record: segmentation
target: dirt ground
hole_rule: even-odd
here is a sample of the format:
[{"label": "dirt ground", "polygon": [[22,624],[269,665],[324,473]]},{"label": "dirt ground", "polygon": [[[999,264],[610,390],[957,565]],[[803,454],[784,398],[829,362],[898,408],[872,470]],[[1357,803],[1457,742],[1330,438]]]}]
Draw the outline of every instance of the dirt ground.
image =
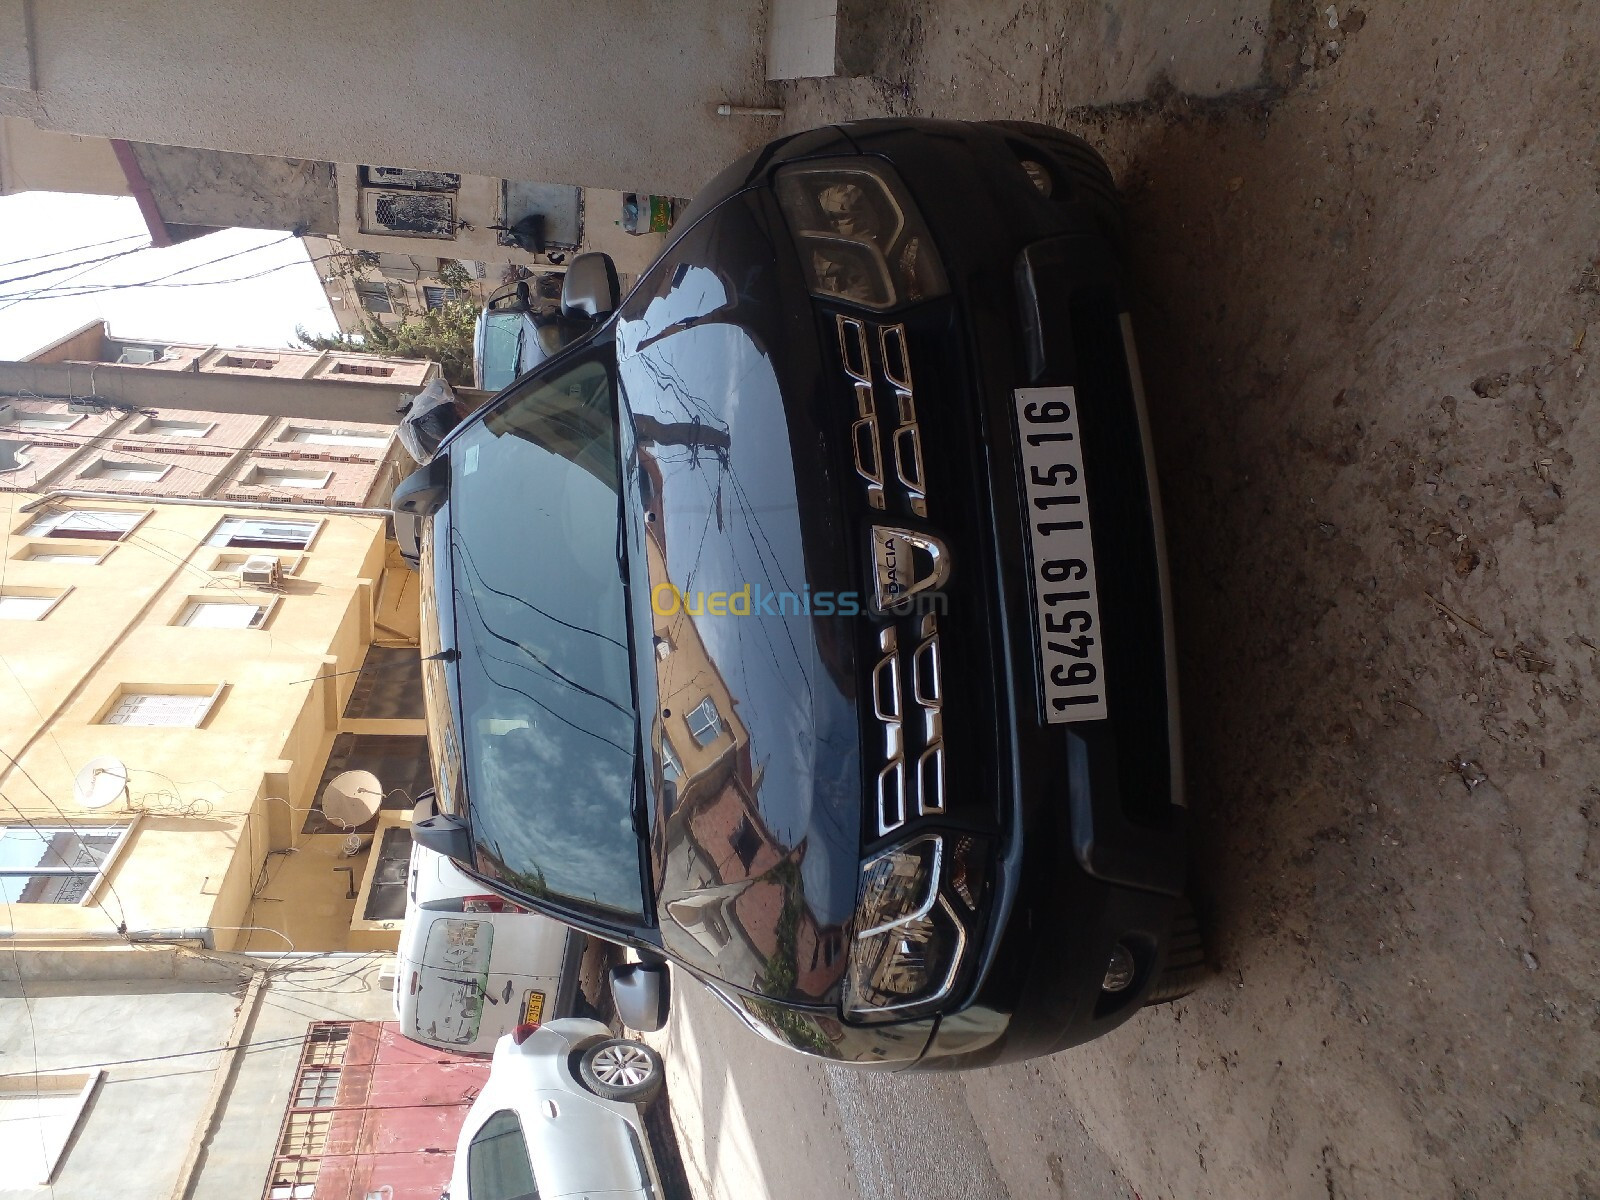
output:
[{"label": "dirt ground", "polygon": [[1187,35],[1181,18],[1135,46],[1115,35],[1123,5],[1076,3],[1001,5],[955,0],[907,7],[876,77],[784,84],[785,128],[882,113],[1045,119],[1100,144],[1125,190],[1140,334],[1174,565],[1189,784],[1198,833],[1195,875],[1221,973],[1197,995],[1079,1051],[971,1081],[973,1107],[1017,1105],[984,1136],[1013,1196],[1064,1194],[1043,1107],[1065,1105],[1139,1197],[1600,1196],[1600,721],[1600,496],[1600,416],[1590,362],[1600,342],[1600,4],[1545,0],[1456,3],[1215,4],[1181,76],[1163,67]]}]

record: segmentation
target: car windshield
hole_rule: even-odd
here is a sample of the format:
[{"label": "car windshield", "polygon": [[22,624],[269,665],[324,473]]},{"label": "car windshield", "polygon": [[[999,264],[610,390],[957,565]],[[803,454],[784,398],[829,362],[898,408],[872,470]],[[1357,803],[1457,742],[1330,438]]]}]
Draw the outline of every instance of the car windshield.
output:
[{"label": "car windshield", "polygon": [[609,914],[642,917],[644,898],[640,837],[634,830],[637,724],[619,526],[619,474],[614,390],[607,358],[593,355],[554,375],[531,379],[450,443],[450,497],[428,543],[432,557],[448,553],[448,569],[423,574],[451,597],[435,596],[438,611],[452,613],[458,729],[435,732],[435,739],[459,756],[460,781],[480,872],[528,895]]},{"label": "car windshield", "polygon": [[490,312],[483,315],[484,324],[481,359],[479,371],[480,386],[485,390],[498,391],[509,385],[518,376],[523,322],[521,312]]}]

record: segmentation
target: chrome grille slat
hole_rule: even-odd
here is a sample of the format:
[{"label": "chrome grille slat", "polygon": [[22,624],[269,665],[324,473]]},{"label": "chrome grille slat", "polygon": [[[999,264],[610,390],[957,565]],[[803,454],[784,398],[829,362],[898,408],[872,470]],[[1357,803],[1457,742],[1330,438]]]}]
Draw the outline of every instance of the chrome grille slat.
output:
[{"label": "chrome grille slat", "polygon": [[[865,327],[861,321],[854,318],[839,316],[837,322],[842,356],[846,372],[855,380],[870,385],[872,380],[871,364]],[[855,348],[855,358],[852,362],[851,348]]]},{"label": "chrome grille slat", "polygon": [[904,326],[900,324],[879,327],[878,336],[885,376],[898,390],[910,394],[913,389],[909,357]]},{"label": "chrome grille slat", "polygon": [[878,825],[880,834],[888,833],[904,824],[906,819],[905,766],[903,759],[896,759],[881,770],[878,776]]},{"label": "chrome grille slat", "polygon": [[932,745],[925,749],[918,762],[918,805],[920,814],[942,813],[945,807],[944,768],[944,748],[941,744]]}]

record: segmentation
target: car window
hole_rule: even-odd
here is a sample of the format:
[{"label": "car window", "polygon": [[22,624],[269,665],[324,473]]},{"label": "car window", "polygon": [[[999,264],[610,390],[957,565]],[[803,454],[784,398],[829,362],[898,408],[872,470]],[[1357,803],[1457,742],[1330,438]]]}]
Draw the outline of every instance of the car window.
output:
[{"label": "car window", "polygon": [[502,1110],[492,1114],[469,1144],[467,1168],[468,1200],[537,1200],[539,1194],[534,1179],[526,1142],[518,1117],[511,1110]]},{"label": "car window", "polygon": [[435,528],[431,554],[448,553],[456,684],[462,776],[477,870],[531,896],[637,919],[644,915],[639,836],[633,830],[636,724],[624,576],[619,559],[619,471],[613,386],[607,361],[595,355],[552,377],[532,377],[451,444],[445,548]]},{"label": "car window", "polygon": [[520,312],[485,313],[482,358],[480,369],[481,387],[486,390],[499,391],[514,381],[518,374],[523,319]]}]

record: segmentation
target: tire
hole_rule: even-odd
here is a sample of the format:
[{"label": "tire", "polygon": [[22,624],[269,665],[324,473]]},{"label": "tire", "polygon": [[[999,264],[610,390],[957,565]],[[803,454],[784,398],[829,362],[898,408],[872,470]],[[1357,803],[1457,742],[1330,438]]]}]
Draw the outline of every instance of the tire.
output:
[{"label": "tire", "polygon": [[592,1093],[605,1099],[642,1105],[654,1098],[660,1091],[664,1081],[664,1068],[661,1058],[654,1050],[640,1042],[618,1038],[608,1038],[584,1047],[578,1062],[578,1077],[583,1086]]},{"label": "tire", "polygon": [[[989,125],[1026,140],[1050,156],[1058,170],[1066,174],[1072,185],[1069,198],[1083,205],[1107,238],[1120,248],[1123,238],[1123,219],[1118,191],[1112,174],[1097,150],[1084,139],[1053,127],[1030,122],[996,121]],[[1023,147],[1013,142],[1015,149],[1020,153]]]},{"label": "tire", "polygon": [[1163,966],[1144,1002],[1148,1006],[1172,1002],[1188,995],[1201,985],[1210,972],[1206,959],[1204,943],[1197,915],[1190,900],[1185,896],[1179,902],[1171,923]]}]

